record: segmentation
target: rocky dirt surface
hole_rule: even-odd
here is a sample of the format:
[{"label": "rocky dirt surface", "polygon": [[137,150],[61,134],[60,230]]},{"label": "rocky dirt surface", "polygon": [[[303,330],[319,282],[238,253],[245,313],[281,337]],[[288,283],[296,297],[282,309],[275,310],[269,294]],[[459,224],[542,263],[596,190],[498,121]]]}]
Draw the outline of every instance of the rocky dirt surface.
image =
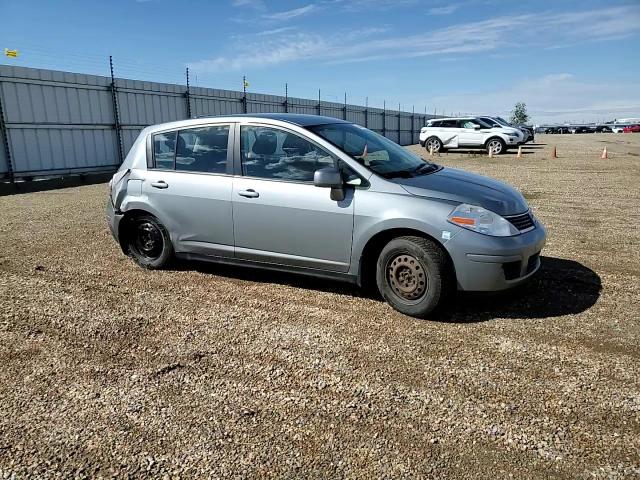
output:
[{"label": "rocky dirt surface", "polygon": [[[145,272],[123,255],[107,232],[104,213],[106,185],[0,197],[0,478],[102,477],[217,478],[272,477],[339,478],[640,478],[640,134],[538,136],[536,145],[525,146],[522,160],[513,153],[493,159],[466,151],[437,156],[439,163],[493,176],[518,186],[547,228],[549,236],[541,271],[527,287],[495,297],[459,297],[449,310],[428,322],[406,317],[350,286],[287,275],[185,262],[168,271]],[[554,144],[560,159],[548,158]],[[599,159],[606,144],[610,160]]]}]

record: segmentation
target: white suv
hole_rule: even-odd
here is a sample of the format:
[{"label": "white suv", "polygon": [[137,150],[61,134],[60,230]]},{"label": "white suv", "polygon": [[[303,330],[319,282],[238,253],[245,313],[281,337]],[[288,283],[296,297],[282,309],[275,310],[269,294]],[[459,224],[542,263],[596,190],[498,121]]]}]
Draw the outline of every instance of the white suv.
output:
[{"label": "white suv", "polygon": [[462,118],[447,118],[435,119],[428,121],[426,126],[420,130],[420,144],[430,151],[440,152],[453,148],[483,148],[495,155],[503,153],[510,147],[515,147],[524,141],[524,134],[516,128],[502,126],[498,129],[475,117],[464,117]]}]

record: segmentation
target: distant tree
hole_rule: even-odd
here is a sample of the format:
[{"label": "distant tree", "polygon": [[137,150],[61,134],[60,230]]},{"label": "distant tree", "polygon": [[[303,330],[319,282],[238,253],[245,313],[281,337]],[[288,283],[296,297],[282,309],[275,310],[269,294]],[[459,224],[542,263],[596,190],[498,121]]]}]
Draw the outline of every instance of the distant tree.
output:
[{"label": "distant tree", "polygon": [[529,117],[526,110],[526,104],[523,102],[517,102],[515,105],[510,118],[510,123],[515,125],[524,124],[529,121]]}]

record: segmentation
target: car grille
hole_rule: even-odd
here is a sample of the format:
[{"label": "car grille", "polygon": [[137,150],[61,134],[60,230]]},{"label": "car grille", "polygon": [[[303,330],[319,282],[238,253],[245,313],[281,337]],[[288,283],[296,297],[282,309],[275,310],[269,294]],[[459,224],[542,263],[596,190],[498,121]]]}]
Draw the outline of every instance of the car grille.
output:
[{"label": "car grille", "polygon": [[506,219],[520,231],[528,230],[534,227],[534,223],[533,218],[529,212],[518,215],[503,217]]}]

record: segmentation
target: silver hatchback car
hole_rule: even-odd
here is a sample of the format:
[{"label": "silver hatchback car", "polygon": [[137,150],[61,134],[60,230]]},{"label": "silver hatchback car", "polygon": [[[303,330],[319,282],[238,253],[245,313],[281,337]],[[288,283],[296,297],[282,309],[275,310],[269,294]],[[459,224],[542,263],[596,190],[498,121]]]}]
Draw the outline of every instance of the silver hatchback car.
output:
[{"label": "silver hatchback car", "polygon": [[140,134],[121,167],[109,183],[108,226],[123,250],[144,268],[155,269],[165,266],[174,257],[241,265],[321,276],[377,287],[387,302],[400,312],[417,317],[426,317],[455,291],[498,291],[524,283],[540,266],[539,254],[545,243],[545,229],[532,214],[523,196],[511,186],[485,177],[428,162],[382,136],[356,124],[322,116],[287,114],[251,114],[186,120],[147,127]]}]

